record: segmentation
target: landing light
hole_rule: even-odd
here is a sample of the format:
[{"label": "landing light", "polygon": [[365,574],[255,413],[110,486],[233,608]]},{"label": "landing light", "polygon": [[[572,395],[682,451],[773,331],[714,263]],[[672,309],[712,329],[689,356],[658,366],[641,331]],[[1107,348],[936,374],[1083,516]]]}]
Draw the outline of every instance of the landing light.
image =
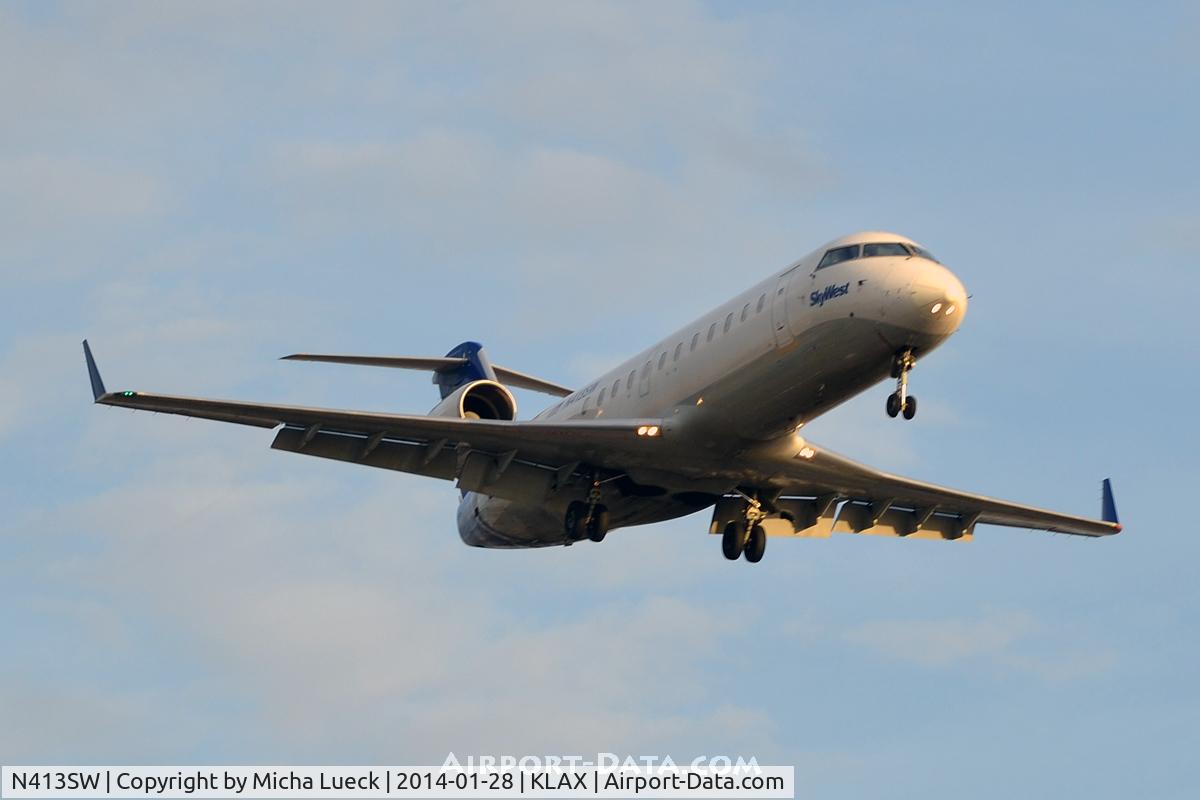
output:
[{"label": "landing light", "polygon": [[942,309],[942,305],[940,302],[934,304],[931,309],[931,314],[936,314]]},{"label": "landing light", "polygon": [[953,313],[956,307],[952,304],[946,308],[945,315],[949,315]]},{"label": "landing light", "polygon": [[659,426],[640,426],[637,430],[637,435],[647,437],[656,437],[660,435],[661,431]]}]

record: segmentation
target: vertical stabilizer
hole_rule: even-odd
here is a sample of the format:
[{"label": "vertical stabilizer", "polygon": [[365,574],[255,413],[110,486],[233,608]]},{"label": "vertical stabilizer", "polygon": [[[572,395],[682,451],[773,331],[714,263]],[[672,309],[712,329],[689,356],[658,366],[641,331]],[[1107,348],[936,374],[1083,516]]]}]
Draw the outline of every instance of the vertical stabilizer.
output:
[{"label": "vertical stabilizer", "polygon": [[460,344],[446,354],[447,358],[465,358],[465,363],[436,369],[434,380],[439,387],[441,397],[445,398],[463,385],[478,380],[497,380],[496,374],[484,351],[483,346],[477,342],[468,341]]}]

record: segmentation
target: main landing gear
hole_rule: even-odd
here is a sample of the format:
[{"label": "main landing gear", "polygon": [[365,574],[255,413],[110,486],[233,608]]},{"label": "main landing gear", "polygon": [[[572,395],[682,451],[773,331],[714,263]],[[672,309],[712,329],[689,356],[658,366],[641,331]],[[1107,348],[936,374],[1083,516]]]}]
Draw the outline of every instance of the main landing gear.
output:
[{"label": "main landing gear", "polygon": [[722,548],[724,556],[729,560],[734,560],[743,555],[749,563],[758,563],[765,553],[766,541],[766,531],[760,523],[767,515],[759,500],[746,496],[745,518],[732,520],[726,524],[722,538]]},{"label": "main landing gear", "polygon": [[891,372],[891,376],[897,379],[897,390],[887,398],[886,409],[888,416],[893,418],[902,413],[905,419],[910,420],[916,415],[917,401],[915,397],[908,395],[908,374],[915,365],[916,361],[910,348],[894,355]]},{"label": "main landing gear", "polygon": [[574,501],[570,503],[567,509],[564,522],[568,543],[586,538],[594,542],[602,542],[606,535],[609,527],[609,513],[606,507],[600,504],[601,494],[600,489],[601,481],[594,478],[587,502]]}]

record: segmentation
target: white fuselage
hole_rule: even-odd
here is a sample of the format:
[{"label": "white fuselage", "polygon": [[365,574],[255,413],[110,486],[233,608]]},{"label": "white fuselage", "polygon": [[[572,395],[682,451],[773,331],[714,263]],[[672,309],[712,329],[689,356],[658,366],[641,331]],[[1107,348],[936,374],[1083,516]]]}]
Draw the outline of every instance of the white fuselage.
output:
[{"label": "white fuselage", "polygon": [[[960,281],[940,263],[915,254],[861,257],[817,268],[830,249],[863,243],[916,243],[890,233],[861,233],[835,240],[755,285],[653,345],[538,415],[545,420],[662,418],[671,428],[673,447],[663,457],[694,461],[700,451],[713,458],[730,457],[755,444],[790,434],[800,426],[887,377],[895,354],[909,348],[917,358],[933,349],[957,329],[965,313],[968,299]],[[564,507],[575,495],[567,491],[541,502],[517,502],[468,493],[459,508],[459,530],[467,544],[498,547],[540,546],[566,543],[561,521]],[[612,527],[657,521],[689,513],[712,503],[725,487],[707,483],[701,473],[689,486],[663,485],[652,466],[607,489],[606,503],[612,515]]]}]

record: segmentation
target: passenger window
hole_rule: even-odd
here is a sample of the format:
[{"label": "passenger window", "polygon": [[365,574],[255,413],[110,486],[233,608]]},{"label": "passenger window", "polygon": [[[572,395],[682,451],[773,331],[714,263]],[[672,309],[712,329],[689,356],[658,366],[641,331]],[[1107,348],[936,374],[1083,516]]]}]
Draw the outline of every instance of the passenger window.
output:
[{"label": "passenger window", "polygon": [[716,324],[715,322],[710,325],[706,339],[707,342],[711,342],[714,337],[716,329]]},{"label": "passenger window", "polygon": [[658,370],[662,370],[665,366],[667,355],[666,351],[663,351],[660,355],[658,362]]},{"label": "passenger window", "polygon": [[747,318],[749,313],[750,305],[747,303],[743,308],[740,317],[740,321],[745,322]]},{"label": "passenger window", "polygon": [[910,255],[908,251],[902,244],[896,243],[872,243],[863,245],[863,257],[896,256],[906,257]]},{"label": "passenger window", "polygon": [[764,292],[760,297],[757,302],[756,313],[761,313],[764,309],[766,296]]},{"label": "passenger window", "polygon": [[700,336],[700,332],[696,332],[691,340],[690,351],[695,351],[698,345]]},{"label": "passenger window", "polygon": [[731,328],[734,316],[732,312],[727,315],[723,328],[723,333],[728,333]]},{"label": "passenger window", "polygon": [[682,341],[677,345],[674,351],[673,362],[677,362],[681,356],[683,345]]},{"label": "passenger window", "polygon": [[858,258],[860,246],[856,244],[832,249],[826,253],[817,267],[818,270],[846,261]]},{"label": "passenger window", "polygon": [[612,396],[615,398],[619,391],[620,379],[618,378],[614,383],[612,390]]},{"label": "passenger window", "polygon": [[633,382],[634,382],[636,370],[632,370],[629,374],[627,380],[627,391],[631,391]]},{"label": "passenger window", "polygon": [[599,406],[603,405],[606,396],[607,388],[603,388],[600,392],[597,402],[598,407]]}]

